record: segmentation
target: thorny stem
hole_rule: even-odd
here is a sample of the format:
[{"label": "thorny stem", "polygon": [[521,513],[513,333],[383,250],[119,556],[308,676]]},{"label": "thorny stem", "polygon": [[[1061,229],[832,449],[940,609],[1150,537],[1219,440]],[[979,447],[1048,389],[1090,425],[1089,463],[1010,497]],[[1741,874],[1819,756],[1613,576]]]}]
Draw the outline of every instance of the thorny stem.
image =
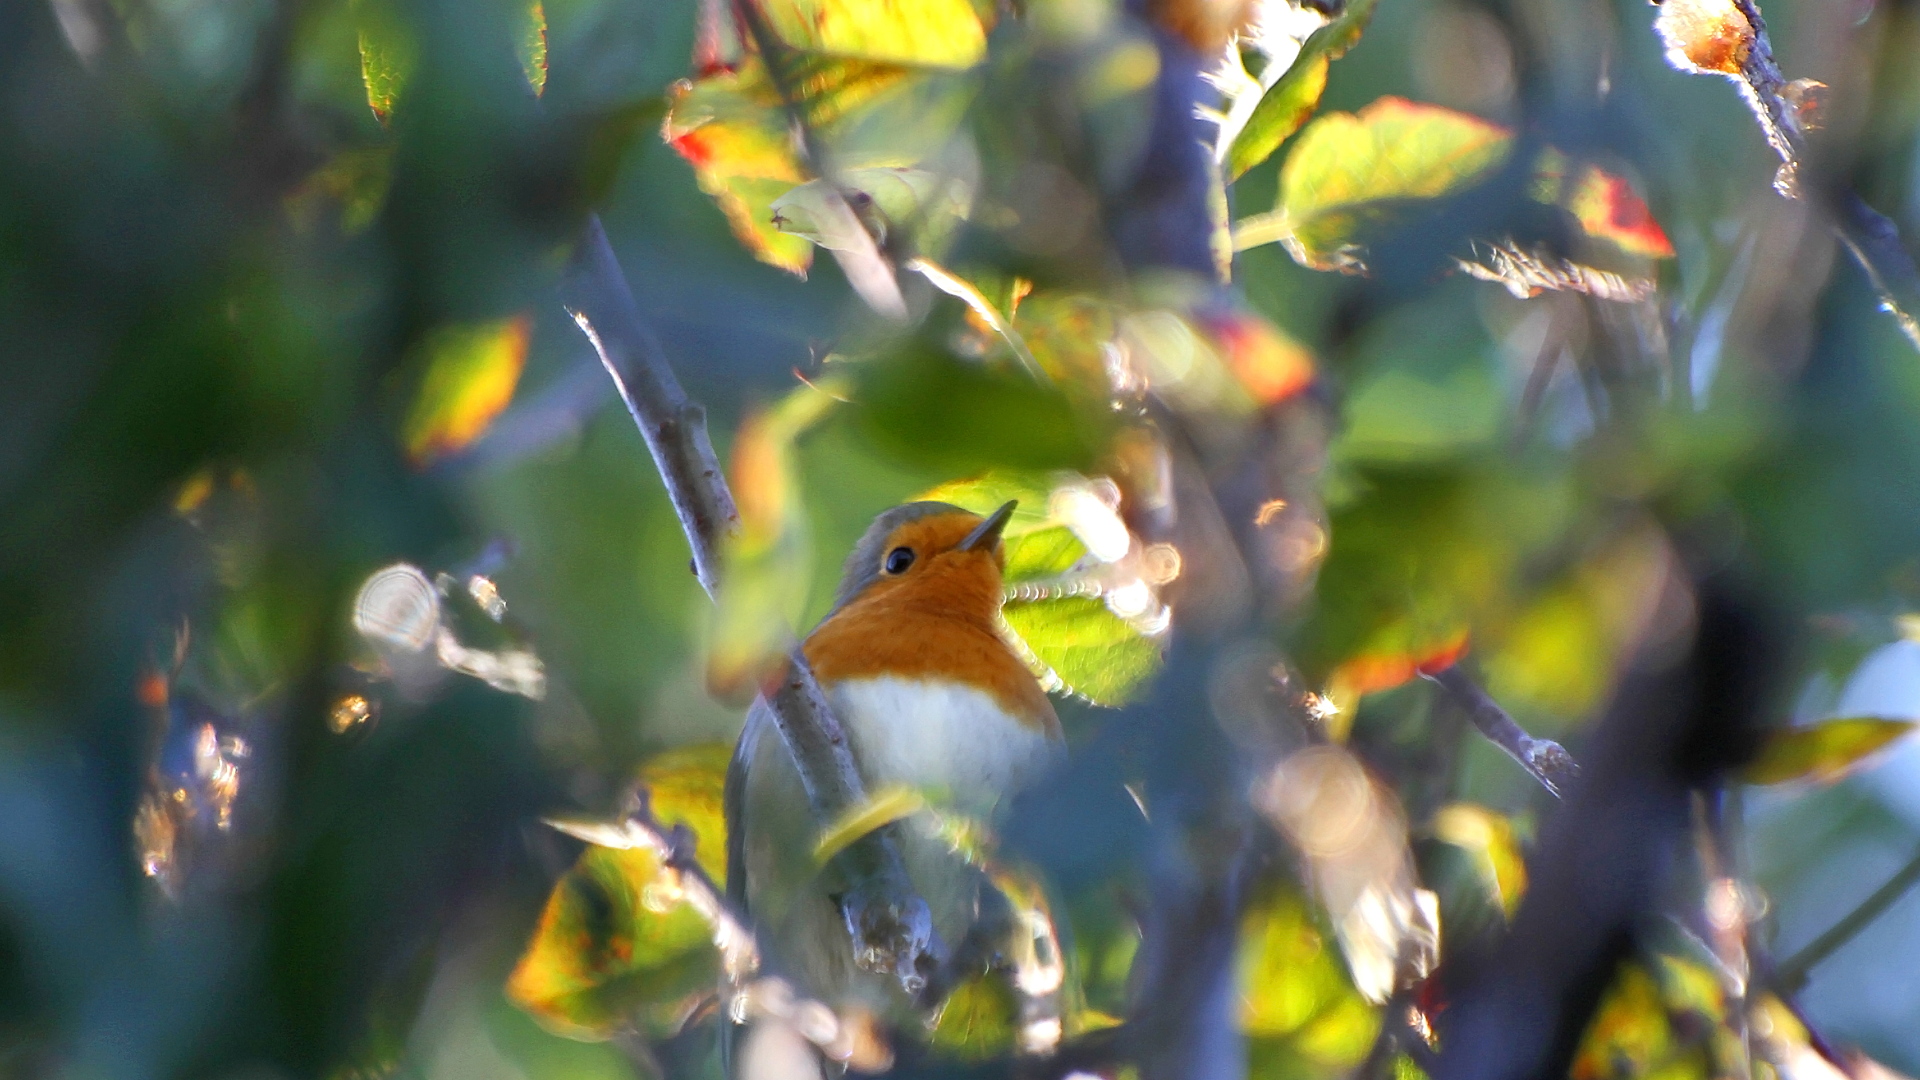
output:
[{"label": "thorny stem", "polygon": [[1882,914],[1920,879],[1920,850],[1890,879],[1832,927],[1793,955],[1777,965],[1768,981],[1776,989],[1792,993],[1804,985],[1812,968],[1824,960]]},{"label": "thorny stem", "polygon": [[[1895,224],[1849,189],[1827,192],[1826,202],[1838,238],[1868,278],[1882,305],[1912,344],[1920,349],[1920,270],[1902,244]],[[1807,145],[1796,111],[1786,97],[1789,85],[1775,59],[1765,22],[1755,0],[1730,0],[1753,30],[1753,41],[1737,81],[1770,145],[1784,162],[1775,186],[1785,197],[1798,198],[1805,192],[1802,175]]]},{"label": "thorny stem", "polygon": [[[580,248],[563,288],[566,307],[593,344],[647,444],[692,549],[694,571],[709,595],[717,597],[724,539],[738,528],[737,509],[706,431],[704,412],[681,388],[655,335],[644,321],[598,217],[589,217]],[[925,903],[915,893],[889,831],[880,829],[856,842],[842,857],[853,884],[844,903],[856,958],[864,967],[891,972],[912,983],[930,942],[918,929],[927,924]],[[791,753],[817,820],[834,820],[867,799],[845,735],[803,657],[795,649],[780,688],[769,699],[775,721]]]},{"label": "thorny stem", "polygon": [[1561,797],[1564,787],[1578,775],[1578,766],[1570,754],[1556,742],[1531,736],[1455,663],[1442,670],[1422,673],[1423,677],[1439,686],[1463,708],[1481,734],[1508,754],[1555,796]]}]

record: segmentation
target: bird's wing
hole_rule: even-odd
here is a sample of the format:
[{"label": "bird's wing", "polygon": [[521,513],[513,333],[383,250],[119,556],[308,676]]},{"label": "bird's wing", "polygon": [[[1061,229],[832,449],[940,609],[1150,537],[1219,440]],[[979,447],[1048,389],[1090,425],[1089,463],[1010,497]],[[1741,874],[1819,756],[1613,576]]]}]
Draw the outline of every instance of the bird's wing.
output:
[{"label": "bird's wing", "polygon": [[726,890],[728,898],[740,913],[749,915],[745,858],[746,829],[745,818],[748,771],[756,754],[759,740],[773,730],[774,720],[771,708],[764,698],[756,698],[747,715],[745,723],[729,765],[723,789],[723,809],[726,831]]}]

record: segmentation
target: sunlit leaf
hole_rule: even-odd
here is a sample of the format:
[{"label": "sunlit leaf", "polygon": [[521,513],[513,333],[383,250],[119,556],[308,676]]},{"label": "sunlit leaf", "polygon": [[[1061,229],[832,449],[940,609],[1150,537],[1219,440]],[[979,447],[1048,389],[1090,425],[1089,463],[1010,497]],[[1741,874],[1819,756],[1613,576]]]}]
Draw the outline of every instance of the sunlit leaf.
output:
[{"label": "sunlit leaf", "polygon": [[1086,545],[1067,526],[1057,525],[1024,534],[1004,541],[1006,560],[1004,580],[1010,587],[1025,582],[1055,577],[1070,572],[1088,555]]},{"label": "sunlit leaf", "polygon": [[815,847],[814,856],[816,863],[823,866],[856,841],[877,829],[928,808],[928,800],[922,793],[907,785],[889,784],[873,792],[864,802],[849,809],[823,829]]},{"label": "sunlit leaf", "polygon": [[411,28],[400,13],[386,0],[355,0],[352,6],[356,25],[362,78],[366,89],[368,104],[376,117],[385,123],[418,62],[419,47]]},{"label": "sunlit leaf", "polygon": [[1379,1028],[1379,1014],[1353,989],[1336,949],[1295,894],[1276,889],[1250,906],[1243,922],[1237,974],[1240,991],[1240,1025],[1254,1045],[1255,1058],[1280,1056],[1318,1071],[1349,1069],[1364,1059]]},{"label": "sunlit leaf", "polygon": [[933,1046],[962,1060],[980,1060],[1007,1053],[1014,1045],[1019,1004],[1002,974],[990,972],[967,980],[954,990],[942,1008],[931,1034]]},{"label": "sunlit leaf", "polygon": [[1569,1074],[1571,1080],[1637,1080],[1656,1077],[1662,1080],[1703,1080],[1716,1074],[1711,1067],[1719,1048],[1740,1054],[1739,1042],[1725,1039],[1725,999],[1719,978],[1710,969],[1688,960],[1665,955],[1622,963],[1582,1039]]},{"label": "sunlit leaf", "polygon": [[[591,847],[554,888],[528,945],[507,982],[507,996],[551,1030],[577,1038],[602,1039],[631,1024],[656,1037],[673,1032],[690,1002],[711,991],[719,975],[719,959],[706,921],[680,897],[678,884],[649,850]],[[641,779],[649,785],[655,816],[669,824],[684,822],[695,833],[699,863],[717,878],[724,877],[725,848],[722,791],[730,748],[716,744],[677,750],[656,758],[643,769]]]},{"label": "sunlit leaf", "polygon": [[1432,629],[1409,623],[1404,623],[1385,630],[1374,638],[1365,651],[1341,663],[1330,680],[1337,697],[1357,697],[1399,686],[1417,677],[1424,671],[1437,671],[1448,667],[1464,654],[1468,646],[1468,632],[1462,627]]},{"label": "sunlit leaf", "polygon": [[811,263],[812,245],[803,238],[783,232],[774,225],[772,202],[806,179],[796,159],[786,120],[766,81],[764,69],[755,60],[732,72],[721,72],[674,87],[662,133],[668,143],[693,166],[700,188],[717,202],[741,243],[758,259],[802,275]]},{"label": "sunlit leaf", "polygon": [[1002,612],[1008,626],[1043,667],[1060,681],[1064,689],[1103,705],[1122,705],[1152,677],[1161,661],[1161,646],[1111,610],[1103,600],[1092,597],[1065,597],[1056,599],[1009,603]]},{"label": "sunlit leaf", "polygon": [[1527,875],[1524,857],[1510,820],[1505,816],[1482,806],[1466,803],[1455,803],[1441,809],[1434,817],[1432,827],[1435,837],[1472,855],[1497,903],[1511,917],[1526,889]]},{"label": "sunlit leaf", "polygon": [[1746,768],[1742,778],[1753,784],[1772,784],[1808,780],[1826,783],[1840,778],[1872,754],[1920,726],[1911,721],[1865,717],[1826,720],[1816,724],[1775,730],[1768,734],[1757,759]]},{"label": "sunlit leaf", "polygon": [[1307,38],[1289,69],[1265,92],[1255,110],[1230,147],[1225,163],[1228,181],[1234,180],[1267,158],[1313,114],[1325,89],[1330,62],[1340,57],[1357,42],[1371,18],[1378,0],[1350,0],[1342,12]]},{"label": "sunlit leaf", "polygon": [[464,448],[485,431],[492,421],[511,401],[525,362],[531,330],[531,317],[522,315],[486,323],[446,326],[433,331],[421,346],[426,358],[427,370],[404,425],[403,442],[410,457],[419,464]]},{"label": "sunlit leaf", "polygon": [[1283,242],[1300,263],[1320,270],[1359,266],[1365,234],[1381,225],[1407,200],[1429,200],[1467,188],[1498,166],[1510,150],[1510,135],[1504,128],[1464,113],[1386,96],[1356,114],[1332,113],[1321,117],[1303,132],[1282,169],[1279,209],[1287,230]]},{"label": "sunlit leaf", "polygon": [[543,94],[547,78],[547,20],[542,0],[533,0],[524,9],[517,42],[517,52],[527,81],[537,96]]},{"label": "sunlit leaf", "polygon": [[1223,356],[1230,370],[1253,401],[1260,406],[1270,406],[1289,399],[1311,384],[1315,376],[1315,365],[1311,352],[1264,318],[1247,311],[1236,309],[1226,312],[1201,312],[1195,322]]},{"label": "sunlit leaf", "polygon": [[1628,181],[1591,165],[1585,165],[1564,195],[1564,204],[1588,236],[1609,242],[1626,254],[1652,259],[1672,258],[1676,252],[1644,200]]},{"label": "sunlit leaf", "polygon": [[806,52],[916,66],[962,68],[977,64],[986,54],[986,28],[977,9],[967,0],[758,0],[772,29],[788,46]]}]

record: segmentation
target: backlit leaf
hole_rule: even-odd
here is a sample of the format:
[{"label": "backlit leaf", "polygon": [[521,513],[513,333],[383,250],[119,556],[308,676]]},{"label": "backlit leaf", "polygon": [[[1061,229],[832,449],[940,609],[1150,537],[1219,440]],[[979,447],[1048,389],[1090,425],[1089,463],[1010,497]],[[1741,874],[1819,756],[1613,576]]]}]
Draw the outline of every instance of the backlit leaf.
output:
[{"label": "backlit leaf", "polygon": [[1289,69],[1266,90],[1248,121],[1235,138],[1226,157],[1227,180],[1234,180],[1267,158],[1313,114],[1325,89],[1330,61],[1339,58],[1358,41],[1370,19],[1378,0],[1351,0],[1341,13],[1306,39]]},{"label": "backlit leaf", "polygon": [[[671,1034],[691,1001],[711,991],[719,975],[719,960],[705,919],[679,898],[678,885],[649,850],[590,847],[553,889],[530,942],[507,981],[506,995],[549,1029],[575,1038],[601,1039],[633,1024],[652,1036]],[[673,751],[656,758],[642,770],[656,816],[669,825],[683,821],[697,836],[697,858],[709,874],[724,878],[725,848],[722,791],[730,748],[713,744]]]},{"label": "backlit leaf", "polygon": [[802,51],[858,59],[928,67],[966,68],[984,59],[986,48],[985,25],[970,0],[759,0],[772,30],[789,46]]},{"label": "backlit leaf", "polygon": [[1034,657],[1067,690],[1102,705],[1115,706],[1125,702],[1159,669],[1161,646],[1111,610],[1102,599],[1078,596],[1007,604],[1003,610],[1004,621]]},{"label": "backlit leaf", "polygon": [[547,78],[547,21],[542,0],[533,0],[524,9],[517,41],[517,52],[527,81],[537,96],[543,94]]},{"label": "backlit leaf", "polygon": [[1498,125],[1452,110],[1386,96],[1356,114],[1334,113],[1321,117],[1305,130],[1282,169],[1279,209],[1286,226],[1285,244],[1298,261],[1317,270],[1359,266],[1365,233],[1385,222],[1398,206],[1409,200],[1434,199],[1466,188],[1498,166],[1510,150],[1510,134]]},{"label": "backlit leaf", "polygon": [[1510,820],[1505,816],[1482,806],[1466,803],[1455,803],[1441,809],[1434,817],[1432,829],[1437,838],[1469,853],[1482,873],[1495,900],[1509,917],[1515,911],[1526,889],[1527,875],[1524,856]]},{"label": "backlit leaf", "polygon": [[[1352,1068],[1365,1058],[1378,1030],[1379,1016],[1351,985],[1337,949],[1313,919],[1305,904],[1295,894],[1277,889],[1251,905],[1243,922],[1237,973],[1240,991],[1240,1026],[1250,1040],[1255,1058],[1282,1058],[1317,1072]],[[1273,1075],[1268,1070],[1255,1068],[1254,1075]]]},{"label": "backlit leaf", "polygon": [[954,990],[942,1008],[931,1035],[934,1046],[962,1060],[980,1060],[1008,1052],[1014,1044],[1018,1004],[1003,975],[991,972],[967,980]]},{"label": "backlit leaf", "polygon": [[340,231],[348,236],[362,231],[375,220],[384,204],[391,183],[393,150],[391,146],[375,146],[343,150],[307,177],[285,201],[286,208],[297,227],[303,230],[313,229],[329,206],[337,212]]},{"label": "backlit leaf", "polygon": [[700,189],[713,198],[728,220],[735,235],[757,259],[802,275],[811,263],[812,246],[806,239],[780,231],[774,224],[772,202],[807,179],[797,161],[785,117],[757,59],[733,71],[705,76],[697,83],[677,85],[671,93],[668,114],[663,125],[663,137],[693,166]]},{"label": "backlit leaf", "polygon": [[929,804],[926,797],[914,788],[901,784],[889,784],[875,791],[863,802],[850,808],[823,830],[815,846],[814,857],[817,864],[823,866],[859,839],[886,825],[926,809]]},{"label": "backlit leaf", "polygon": [[357,33],[362,79],[366,89],[368,104],[375,116],[383,122],[388,119],[402,90],[417,64],[419,49],[411,28],[387,0],[356,0],[352,5]]},{"label": "backlit leaf", "polygon": [[418,464],[464,448],[485,431],[495,417],[510,403],[526,359],[531,330],[531,317],[521,315],[485,323],[444,326],[430,333],[421,348],[426,357],[426,373],[405,422],[403,440],[408,454]]},{"label": "backlit leaf", "polygon": [[1874,752],[1914,730],[1917,725],[1911,721],[1862,717],[1829,720],[1806,726],[1781,729],[1769,733],[1756,760],[1747,767],[1743,775],[1750,784],[1770,784],[1806,780],[1826,783],[1840,778]]}]

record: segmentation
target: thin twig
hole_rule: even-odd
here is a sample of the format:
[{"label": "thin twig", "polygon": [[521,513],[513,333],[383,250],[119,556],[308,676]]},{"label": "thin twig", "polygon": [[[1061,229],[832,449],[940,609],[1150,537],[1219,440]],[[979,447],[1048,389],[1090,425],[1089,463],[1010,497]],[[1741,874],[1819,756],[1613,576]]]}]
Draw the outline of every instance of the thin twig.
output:
[{"label": "thin twig", "polygon": [[[589,217],[577,257],[564,285],[565,305],[593,344],[649,448],[692,549],[694,572],[711,597],[718,594],[724,541],[739,525],[736,506],[706,431],[704,412],[681,388],[655,336],[644,320],[597,216]],[[929,908],[914,892],[890,830],[877,830],[851,846],[841,859],[853,885],[842,900],[857,962],[868,969],[893,973],[912,988],[931,948]],[[867,800],[846,736],[805,661],[796,648],[780,687],[769,698],[774,720],[789,749],[817,820],[831,822]]]},{"label": "thin twig", "polygon": [[1832,927],[1793,955],[1777,965],[1768,981],[1771,987],[1789,992],[1795,991],[1805,984],[1812,968],[1824,960],[1882,914],[1920,879],[1920,850],[1912,859],[1884,884]]},{"label": "thin twig", "polygon": [[626,813],[619,822],[579,821],[568,819],[547,819],[547,824],[565,834],[604,848],[650,850],[664,868],[677,874],[682,897],[709,923],[730,986],[736,989],[760,970],[761,954],[749,920],[733,904],[696,858],[697,839],[685,823],[664,824],[653,813],[650,789],[641,784],[633,793]]},{"label": "thin twig", "polygon": [[[1822,194],[1838,239],[1866,274],[1882,305],[1912,344],[1920,349],[1920,271],[1901,241],[1895,224],[1849,189],[1837,187]],[[1805,189],[1806,138],[1795,106],[1789,100],[1790,86],[1775,59],[1764,18],[1755,0],[1730,0],[1752,29],[1753,39],[1738,74],[1731,76],[1741,89],[1763,133],[1783,163],[1775,182],[1776,191],[1789,198],[1801,198]]]},{"label": "thin twig", "polygon": [[695,574],[710,597],[717,597],[724,540],[739,529],[739,515],[707,432],[704,410],[683,391],[656,336],[643,318],[598,217],[589,216],[572,271],[564,283],[564,305],[593,345],[647,445],[690,544]]},{"label": "thin twig", "polygon": [[1442,688],[1464,709],[1478,730],[1531,774],[1554,796],[1561,797],[1564,787],[1578,775],[1578,766],[1572,756],[1555,741],[1531,736],[1455,663],[1442,670],[1422,673],[1425,678]]}]

